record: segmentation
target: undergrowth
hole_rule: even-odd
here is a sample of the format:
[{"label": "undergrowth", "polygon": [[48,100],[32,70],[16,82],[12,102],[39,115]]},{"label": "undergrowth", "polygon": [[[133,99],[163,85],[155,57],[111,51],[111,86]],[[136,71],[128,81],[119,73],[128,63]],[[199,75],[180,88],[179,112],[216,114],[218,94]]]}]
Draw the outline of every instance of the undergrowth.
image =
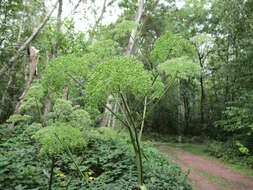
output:
[{"label": "undergrowth", "polygon": [[[87,179],[81,180],[80,175],[73,163],[65,153],[57,157],[56,167],[54,174],[54,180],[52,189],[88,189],[111,190],[113,189],[124,190],[138,189],[136,168],[134,157],[129,139],[125,134],[114,130],[101,128],[102,129],[88,129],[84,131],[83,137],[87,143],[85,148],[74,150],[73,157],[76,163],[78,163],[80,169],[85,175]],[[44,157],[39,156],[40,146],[31,136],[33,130],[29,130],[27,125],[10,127],[6,125],[0,125],[0,189],[11,190],[34,189],[38,190],[47,188],[49,176],[50,161]],[[144,150],[145,154],[144,167],[144,177],[145,183],[148,189],[163,190],[188,190],[192,188],[187,181],[187,176],[182,172],[178,166],[170,162],[165,158],[148,142],[144,142]]]}]

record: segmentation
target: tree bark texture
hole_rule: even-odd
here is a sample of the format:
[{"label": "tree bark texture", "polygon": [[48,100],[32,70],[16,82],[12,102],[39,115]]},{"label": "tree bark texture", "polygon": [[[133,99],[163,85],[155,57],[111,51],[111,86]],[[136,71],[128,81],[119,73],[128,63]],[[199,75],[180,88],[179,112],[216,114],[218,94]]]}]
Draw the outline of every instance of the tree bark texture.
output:
[{"label": "tree bark texture", "polygon": [[61,29],[62,22],[61,18],[62,14],[63,0],[58,0],[58,5],[59,3],[58,8],[57,20],[56,27],[56,31],[57,33],[53,40],[52,56],[54,58],[56,58],[57,54],[58,44],[59,43],[57,38],[58,38],[57,36],[59,33]]},{"label": "tree bark texture", "polygon": [[26,94],[29,89],[31,85],[35,74],[36,74],[37,66],[39,55],[38,51],[35,47],[31,46],[29,48],[29,77],[24,88],[24,90],[22,94],[19,98],[19,100],[17,104],[16,105],[14,113],[18,113],[19,111],[20,106],[22,103]]},{"label": "tree bark texture", "polygon": [[[130,56],[132,52],[135,42],[136,35],[137,31],[137,27],[136,27],[132,29],[128,44],[127,49],[124,54],[126,56]],[[139,0],[139,2],[138,9],[136,14],[135,21],[137,25],[140,23],[140,20],[142,16],[144,9],[144,0]]]}]

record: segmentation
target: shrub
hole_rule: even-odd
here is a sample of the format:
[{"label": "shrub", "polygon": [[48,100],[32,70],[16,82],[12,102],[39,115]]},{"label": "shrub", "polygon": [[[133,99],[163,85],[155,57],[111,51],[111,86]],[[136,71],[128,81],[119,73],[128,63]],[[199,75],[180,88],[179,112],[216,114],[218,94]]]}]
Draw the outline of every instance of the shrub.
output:
[{"label": "shrub", "polygon": [[82,109],[77,109],[72,112],[70,116],[71,120],[70,122],[73,127],[76,127],[81,129],[90,127],[91,123],[91,121],[89,113]]},{"label": "shrub", "polygon": [[11,115],[7,121],[9,123],[17,123],[22,124],[30,122],[28,121],[31,120],[31,116],[27,115],[13,114],[15,115]]},{"label": "shrub", "polygon": [[34,136],[35,139],[38,140],[41,145],[40,153],[42,156],[46,155],[50,156],[54,156],[62,153],[66,150],[66,146],[73,150],[76,149],[84,148],[86,143],[79,129],[74,128],[71,126],[67,124],[63,123],[55,123],[54,125],[43,128],[38,131]]},{"label": "shrub", "polygon": [[70,117],[69,117],[73,110],[72,103],[73,102],[63,99],[57,99],[54,105],[53,109],[53,113],[55,117],[57,120],[58,121],[64,122],[69,121],[70,121]]},{"label": "shrub", "polygon": [[[89,183],[80,179],[79,174],[73,163],[62,153],[55,164],[55,170],[54,183],[52,189],[76,189],[125,190],[133,190],[137,189],[137,177],[134,154],[128,139],[128,135],[119,131],[108,128],[102,128],[98,130],[89,128],[81,139],[85,139],[86,148],[76,148],[73,156],[82,172],[86,173]],[[21,132],[25,130],[26,126],[18,126],[19,132],[15,134],[0,146],[0,189],[44,189],[47,185],[47,174],[50,168],[50,164],[48,160],[37,156],[39,148],[38,144],[31,141],[26,133]],[[144,162],[144,177],[145,183],[148,189],[165,190],[163,189],[173,190],[177,189],[188,190],[192,189],[186,179],[185,173],[184,175],[178,166],[170,162],[165,158],[149,143],[144,143],[145,154],[147,158]],[[76,138],[77,136],[69,133],[63,132],[64,136],[72,136],[76,139],[75,142],[81,140]],[[46,130],[54,126],[50,126],[42,129]],[[68,126],[71,131],[76,128]],[[0,128],[0,134],[5,128]],[[59,129],[64,126],[58,125]],[[45,136],[44,140],[48,139]],[[50,140],[50,143],[55,142]]]},{"label": "shrub", "polygon": [[221,142],[213,141],[209,143],[207,148],[206,150],[209,154],[210,155],[221,159],[227,162],[241,165],[246,166],[253,168],[253,156],[247,153],[241,151],[240,148],[245,148],[240,145],[239,146],[241,147],[238,147],[238,141],[232,140],[234,139],[230,139],[225,142]]},{"label": "shrub", "polygon": [[41,129],[42,129],[42,124],[38,123],[32,123],[31,125],[27,126],[28,127],[24,130],[24,134],[30,137],[32,137],[35,133]]},{"label": "shrub", "polygon": [[[43,171],[47,165],[47,161],[41,160],[37,157],[37,153],[38,147],[36,143],[32,143],[30,139],[27,134],[22,132],[28,127],[20,125],[15,127],[11,132],[11,134],[5,133],[4,139],[0,137],[0,139],[5,141],[2,141],[0,145],[0,189],[10,190],[15,189],[41,189],[46,186],[47,178]],[[6,128],[0,127],[0,135]]]},{"label": "shrub", "polygon": [[[88,147],[84,155],[84,159],[83,164],[88,168],[89,168],[92,174],[95,178],[90,188],[93,189],[98,189],[107,190],[111,189],[126,190],[137,189],[138,186],[137,181],[137,176],[134,153],[131,147],[130,141],[127,134],[113,129],[104,127],[98,130],[93,130],[87,131],[85,139],[87,139]],[[145,184],[148,189],[164,190],[165,189],[171,190],[180,189],[187,190],[191,188],[187,180],[187,175],[183,174],[177,165],[170,162],[157,151],[152,145],[153,144],[145,143],[144,150],[146,158],[143,165],[144,169],[144,176]]]}]

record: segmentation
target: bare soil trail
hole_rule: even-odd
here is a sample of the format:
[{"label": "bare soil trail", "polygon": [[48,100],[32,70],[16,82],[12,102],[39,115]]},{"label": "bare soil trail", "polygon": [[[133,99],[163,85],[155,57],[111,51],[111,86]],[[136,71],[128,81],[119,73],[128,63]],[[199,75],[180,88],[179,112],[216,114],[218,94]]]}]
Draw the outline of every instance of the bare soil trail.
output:
[{"label": "bare soil trail", "polygon": [[172,160],[179,164],[184,171],[189,170],[189,178],[193,185],[196,190],[253,190],[253,179],[238,172],[236,172],[230,169],[223,164],[217,159],[209,159],[208,157],[195,155],[189,152],[179,149],[174,148],[169,146],[168,143],[156,143],[157,148],[164,154],[170,155]]}]

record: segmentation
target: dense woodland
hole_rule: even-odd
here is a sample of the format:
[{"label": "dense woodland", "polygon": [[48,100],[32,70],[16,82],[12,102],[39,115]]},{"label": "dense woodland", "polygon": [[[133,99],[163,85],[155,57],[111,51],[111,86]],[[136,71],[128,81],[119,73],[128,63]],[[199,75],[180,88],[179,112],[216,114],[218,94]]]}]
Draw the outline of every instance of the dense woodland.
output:
[{"label": "dense woodland", "polygon": [[[0,189],[150,189],[158,190],[162,189],[183,190],[193,189],[187,177],[188,173],[181,170],[179,166],[161,155],[151,142],[170,141],[178,143],[190,142],[207,144],[206,149],[210,155],[231,162],[239,162],[249,168],[253,168],[253,11],[252,0],[109,0],[57,0],[53,1],[41,0],[0,0],[0,185]],[[76,29],[76,16],[82,16],[85,30]],[[111,14],[116,20],[111,22],[108,16]]]}]

